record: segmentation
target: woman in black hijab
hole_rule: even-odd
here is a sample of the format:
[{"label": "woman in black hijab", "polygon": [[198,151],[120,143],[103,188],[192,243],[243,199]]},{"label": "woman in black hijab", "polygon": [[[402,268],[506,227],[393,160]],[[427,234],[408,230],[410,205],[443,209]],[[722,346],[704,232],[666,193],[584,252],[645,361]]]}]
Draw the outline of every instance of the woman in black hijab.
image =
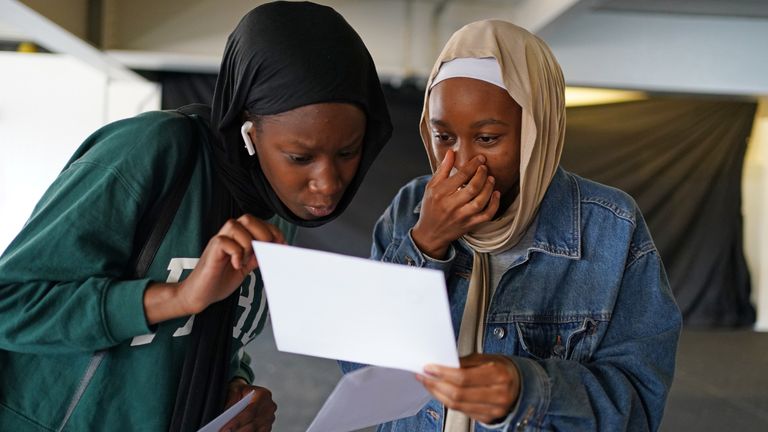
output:
[{"label": "woman in black hijab", "polygon": [[[245,16],[229,38],[222,63],[212,106],[211,119],[225,154],[218,153],[221,170],[229,188],[241,208],[263,218],[276,213],[287,220],[302,226],[318,226],[333,219],[349,204],[365,173],[391,134],[391,124],[373,61],[359,37],[340,15],[330,8],[309,3],[276,2],[256,8]],[[270,188],[262,157],[250,157],[241,144],[241,127],[245,116],[257,124],[301,107],[321,103],[342,103],[358,109],[365,115],[365,141],[356,174],[333,211],[310,214],[292,207],[276,194],[279,188]]]},{"label": "woman in black hijab", "polygon": [[[276,408],[267,390],[250,384],[253,375],[241,348],[261,331],[266,317],[262,286],[250,240],[291,242],[297,226],[315,227],[333,220],[347,207],[371,164],[389,138],[392,128],[373,61],[356,32],[333,9],[309,3],[277,2],[257,7],[244,17],[228,39],[211,107],[194,104],[174,112],[153,112],[107,125],[87,139],[40,201],[28,223],[0,259],[0,430],[27,430],[32,423],[56,430],[196,430],[253,390],[253,403],[226,427],[235,430],[270,430]],[[47,394],[44,405],[31,395]],[[62,372],[61,364],[76,365]]]},{"label": "woman in black hijab", "polygon": [[360,38],[341,16],[330,8],[309,3],[276,2],[256,8],[244,17],[228,39],[215,90],[210,117],[216,139],[214,150],[217,170],[244,217],[223,230],[237,232],[248,243],[239,245],[251,256],[249,233],[255,240],[261,232],[267,241],[279,240],[265,230],[257,228],[261,221],[276,215],[292,224],[305,227],[316,227],[333,220],[348,206],[370,165],[391,135],[392,127],[373,61]]}]

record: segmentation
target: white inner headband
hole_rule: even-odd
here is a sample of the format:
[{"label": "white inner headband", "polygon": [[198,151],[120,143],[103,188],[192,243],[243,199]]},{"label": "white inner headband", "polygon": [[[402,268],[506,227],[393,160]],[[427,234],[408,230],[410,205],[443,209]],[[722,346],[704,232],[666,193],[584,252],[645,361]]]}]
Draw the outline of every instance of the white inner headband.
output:
[{"label": "white inner headband", "polygon": [[503,82],[500,66],[495,58],[491,57],[485,58],[459,58],[443,63],[431,84],[430,89],[441,82],[447,79],[460,77],[471,78],[487,82],[507,90]]}]

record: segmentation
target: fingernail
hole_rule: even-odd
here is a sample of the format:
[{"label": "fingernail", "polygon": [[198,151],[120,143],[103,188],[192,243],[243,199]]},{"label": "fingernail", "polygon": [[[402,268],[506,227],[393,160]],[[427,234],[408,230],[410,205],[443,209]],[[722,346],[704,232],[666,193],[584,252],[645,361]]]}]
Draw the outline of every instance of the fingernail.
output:
[{"label": "fingernail", "polygon": [[435,374],[438,372],[437,368],[433,365],[428,365],[424,367],[424,371],[429,374]]},{"label": "fingernail", "polygon": [[489,177],[488,179],[491,184],[495,184],[495,180],[494,177],[490,176],[492,177]]},{"label": "fingernail", "polygon": [[485,163],[486,161],[486,157],[484,155],[480,155],[479,158],[479,159],[481,163]]}]

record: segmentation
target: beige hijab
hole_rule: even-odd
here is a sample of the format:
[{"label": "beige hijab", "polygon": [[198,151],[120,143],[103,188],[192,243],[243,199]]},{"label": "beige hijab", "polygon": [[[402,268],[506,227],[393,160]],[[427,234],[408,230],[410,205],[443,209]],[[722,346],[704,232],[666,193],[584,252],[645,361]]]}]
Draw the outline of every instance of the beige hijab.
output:
[{"label": "beige hijab", "polygon": [[[473,268],[459,335],[458,349],[461,356],[482,351],[489,292],[488,254],[502,252],[514,246],[524,234],[531,223],[559,164],[564,138],[565,126],[564,81],[561,69],[554,56],[542,40],[525,30],[510,23],[497,20],[484,20],[467,25],[452,35],[434,65],[427,86],[428,90],[443,63],[459,58],[495,58],[499,64],[504,84],[510,95],[522,108],[520,163],[520,194],[502,216],[481,226],[462,238],[474,250]],[[440,162],[432,151],[428,107],[429,91],[425,95],[420,131],[433,172]],[[446,419],[445,432],[466,432],[474,430],[474,422],[458,411],[449,410]]]}]

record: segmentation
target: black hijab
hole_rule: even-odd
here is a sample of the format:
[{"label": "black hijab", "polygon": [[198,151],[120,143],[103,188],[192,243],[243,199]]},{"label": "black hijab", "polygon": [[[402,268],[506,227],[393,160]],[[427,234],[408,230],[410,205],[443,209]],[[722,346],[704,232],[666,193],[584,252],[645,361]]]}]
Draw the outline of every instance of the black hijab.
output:
[{"label": "black hijab", "polygon": [[[209,210],[208,225],[217,230],[227,217],[236,217],[230,204],[233,197],[239,210],[265,219],[275,214],[297,225],[308,227],[318,226],[335,218],[347,207],[375,158],[391,136],[392,126],[373,61],[361,39],[342,17],[331,8],[310,3],[276,2],[257,7],[245,15],[228,39],[218,78],[211,108],[199,105],[182,108],[179,112],[199,115],[208,121],[213,136],[211,141],[217,172],[225,185],[215,184],[214,202]],[[361,160],[357,173],[333,213],[326,217],[310,221],[299,218],[282,204],[263,173],[256,157],[247,155],[240,133],[244,111],[257,115],[277,114],[299,107],[320,102],[347,102],[359,106],[366,114],[366,129]],[[229,371],[232,324],[238,293],[234,292],[229,298],[210,306],[196,317],[183,365],[170,427],[171,431],[195,431],[219,414],[223,406]]]},{"label": "black hijab", "polygon": [[[225,184],[242,211],[265,219],[275,214],[299,226],[310,227],[318,226],[333,220],[348,206],[375,158],[391,136],[392,126],[374,63],[362,40],[341,15],[329,7],[307,2],[276,2],[260,6],[245,15],[228,38],[212,102],[211,124],[218,142],[216,154],[217,165]],[[303,106],[323,102],[345,102],[355,104],[365,112],[367,121],[361,160],[357,173],[332,215],[314,220],[305,220],[296,216],[282,204],[260,168],[257,157],[247,155],[240,132],[245,110],[254,115],[277,114]]]}]

